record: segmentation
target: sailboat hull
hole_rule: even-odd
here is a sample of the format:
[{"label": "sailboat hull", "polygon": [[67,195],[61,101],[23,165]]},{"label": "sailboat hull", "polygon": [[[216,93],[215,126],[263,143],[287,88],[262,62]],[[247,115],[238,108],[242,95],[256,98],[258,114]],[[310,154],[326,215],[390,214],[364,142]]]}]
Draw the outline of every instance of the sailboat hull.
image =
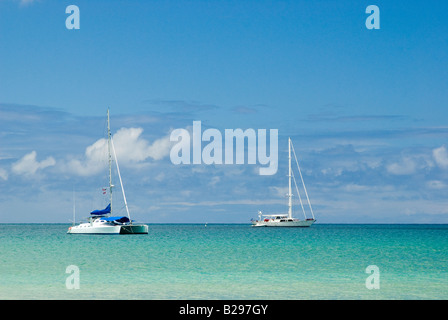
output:
[{"label": "sailboat hull", "polygon": [[89,224],[82,224],[77,226],[69,227],[67,233],[72,234],[148,234],[148,226],[143,224],[127,225],[122,225],[110,226],[106,225],[96,226],[92,226]]},{"label": "sailboat hull", "polygon": [[113,226],[91,227],[70,227],[67,233],[72,234],[148,234],[148,225],[127,225],[125,226]]},{"label": "sailboat hull", "polygon": [[91,226],[91,225],[87,223],[85,224],[81,224],[77,226],[70,227],[67,232],[67,233],[72,234],[120,234],[121,226]]},{"label": "sailboat hull", "polygon": [[309,227],[316,221],[313,219],[304,220],[284,221],[278,220],[276,219],[277,220],[261,221],[254,221],[252,224],[253,227]]},{"label": "sailboat hull", "polygon": [[142,225],[132,224],[134,225],[129,225],[121,226],[120,233],[121,234],[147,234],[148,232],[148,226],[146,225],[140,224]]}]

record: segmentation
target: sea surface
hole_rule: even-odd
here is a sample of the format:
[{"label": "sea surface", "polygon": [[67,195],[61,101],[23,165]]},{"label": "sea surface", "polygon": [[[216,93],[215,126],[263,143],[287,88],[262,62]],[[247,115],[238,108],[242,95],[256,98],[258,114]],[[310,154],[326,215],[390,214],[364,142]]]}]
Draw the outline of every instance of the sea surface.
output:
[{"label": "sea surface", "polygon": [[[448,225],[401,225],[321,224],[317,223],[310,228],[253,228],[247,224],[149,224],[149,235],[66,235],[68,224],[0,224],[0,299],[248,299],[298,300],[305,299],[448,299]],[[80,289],[72,289],[77,282]]]}]

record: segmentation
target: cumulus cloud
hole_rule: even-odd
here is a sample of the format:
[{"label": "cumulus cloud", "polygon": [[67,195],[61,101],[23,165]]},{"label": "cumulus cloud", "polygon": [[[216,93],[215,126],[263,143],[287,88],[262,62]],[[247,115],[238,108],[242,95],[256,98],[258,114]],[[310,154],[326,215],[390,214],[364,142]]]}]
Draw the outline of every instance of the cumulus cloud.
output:
[{"label": "cumulus cloud", "polygon": [[170,154],[171,142],[168,135],[162,138],[156,140],[151,144],[140,135],[144,132],[142,128],[121,128],[113,137],[115,150],[119,159],[120,163],[132,163],[141,162],[151,158],[154,160],[160,160]]},{"label": "cumulus cloud", "polygon": [[84,159],[81,160],[77,159],[72,159],[68,164],[68,169],[73,172],[79,175],[83,176],[87,176],[99,173],[100,171],[104,169],[103,164],[106,158],[105,157],[107,145],[106,139],[100,139],[90,146],[87,147],[85,152]]},{"label": "cumulus cloud", "polygon": [[448,168],[448,152],[445,146],[442,146],[433,150],[433,155],[434,159],[439,166],[444,168]]},{"label": "cumulus cloud", "polygon": [[[160,160],[169,155],[171,146],[171,142],[168,135],[156,140],[151,143],[142,137],[143,128],[122,128],[113,135],[113,140],[116,154],[120,164],[130,166],[143,163],[150,158],[153,160]],[[104,164],[107,159],[107,152],[108,144],[106,139],[100,139],[86,148],[83,159],[73,159],[68,164],[69,170],[79,175],[86,176],[96,174],[104,170]]]},{"label": "cumulus cloud", "polygon": [[12,164],[12,171],[17,174],[26,175],[33,175],[39,170],[41,170],[51,166],[53,166],[57,163],[53,157],[48,157],[44,160],[40,161],[36,161],[37,155],[36,151],[32,151],[24,156],[16,162]]}]

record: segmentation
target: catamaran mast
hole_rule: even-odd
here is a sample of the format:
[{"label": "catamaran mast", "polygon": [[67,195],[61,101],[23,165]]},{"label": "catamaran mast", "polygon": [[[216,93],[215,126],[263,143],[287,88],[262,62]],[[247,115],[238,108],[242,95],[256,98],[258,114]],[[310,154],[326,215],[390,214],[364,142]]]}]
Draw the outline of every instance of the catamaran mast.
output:
[{"label": "catamaran mast", "polygon": [[108,140],[108,152],[109,172],[109,184],[110,204],[110,215],[112,215],[112,187],[113,189],[112,180],[112,165],[111,146],[111,136],[110,127],[109,108],[107,111],[107,120]]},{"label": "catamaran mast", "polygon": [[292,139],[288,138],[288,148],[289,158],[288,156],[289,164],[289,176],[288,174],[289,180],[288,199],[288,218],[291,219],[292,219],[292,192],[291,181],[292,177],[291,158],[291,140]]},{"label": "catamaran mast", "polygon": [[110,139],[115,162],[116,164],[117,173],[119,178],[121,188],[124,202],[127,213],[129,219],[131,224],[132,224],[132,220],[131,219],[127,202],[126,198],[123,184],[119,168],[118,161],[116,155],[114,144],[112,138]]},{"label": "catamaran mast", "polygon": [[76,207],[75,196],[75,192],[73,187],[73,226],[75,226],[75,219]]}]

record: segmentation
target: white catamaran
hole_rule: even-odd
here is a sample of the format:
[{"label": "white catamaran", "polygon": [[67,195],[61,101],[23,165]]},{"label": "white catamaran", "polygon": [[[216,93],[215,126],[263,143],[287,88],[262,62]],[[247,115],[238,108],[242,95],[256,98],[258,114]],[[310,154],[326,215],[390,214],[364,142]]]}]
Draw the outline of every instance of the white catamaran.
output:
[{"label": "white catamaran", "polygon": [[[136,224],[131,220],[120,172],[113,142],[111,135],[110,128],[109,109],[107,112],[108,157],[109,163],[109,190],[110,202],[106,208],[102,210],[95,210],[91,212],[91,216],[87,218],[87,222],[82,223],[69,227],[67,233],[72,234],[148,234],[148,226],[144,224]],[[112,191],[114,186],[112,183],[112,153],[115,162],[118,175],[120,182],[123,198],[127,213],[127,216],[112,216]]]},{"label": "white catamaran", "polygon": [[[289,181],[288,200],[288,214],[263,215],[261,211],[257,212],[259,213],[258,220],[252,220],[252,226],[255,227],[309,227],[316,221],[314,215],[305,185],[297,158],[290,137],[288,140],[289,162],[289,173],[288,177]],[[313,218],[307,218],[301,197],[293,173],[291,165],[291,150],[293,151],[296,162],[298,169],[299,174],[302,182],[304,192],[306,196],[312,217]],[[304,216],[304,220],[293,218],[292,213],[292,181],[293,179],[296,189]]]}]

